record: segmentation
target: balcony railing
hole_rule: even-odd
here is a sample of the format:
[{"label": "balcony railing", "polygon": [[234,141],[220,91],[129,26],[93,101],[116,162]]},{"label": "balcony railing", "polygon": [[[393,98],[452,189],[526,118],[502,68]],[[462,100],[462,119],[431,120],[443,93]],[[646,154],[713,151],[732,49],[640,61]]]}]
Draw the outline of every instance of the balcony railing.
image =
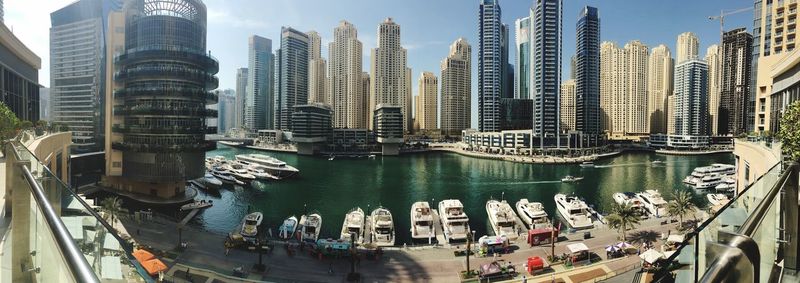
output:
[{"label": "balcony railing", "polygon": [[135,125],[120,125],[116,124],[112,126],[112,131],[117,133],[150,134],[213,134],[217,133],[217,127],[194,127],[172,126],[157,126]]},{"label": "balcony railing", "polygon": [[124,151],[143,152],[153,153],[168,152],[204,152],[214,150],[216,149],[216,142],[205,142],[193,144],[173,145],[159,145],[141,144],[120,142],[112,143],[112,149]]},{"label": "balcony railing", "polygon": [[218,101],[218,96],[216,93],[194,88],[129,88],[127,89],[120,89],[113,91],[116,98],[140,97],[168,97],[172,96],[189,97],[196,97],[205,99],[207,104],[216,104]]},{"label": "balcony railing", "polygon": [[2,262],[4,272],[8,271],[12,282],[93,282],[110,281],[133,282],[149,282],[153,281],[132,255],[132,245],[122,239],[104,219],[44,165],[20,141],[11,141],[4,146],[6,169],[3,176],[7,190],[6,196],[7,212],[10,204],[11,220],[9,244],[10,250],[5,251],[3,257],[10,257],[9,266],[5,266],[6,260]]},{"label": "balcony railing", "polygon": [[199,109],[195,108],[174,108],[152,107],[136,107],[114,106],[114,113],[121,115],[154,115],[193,116],[199,116],[215,118],[218,116],[218,110],[202,108]]}]

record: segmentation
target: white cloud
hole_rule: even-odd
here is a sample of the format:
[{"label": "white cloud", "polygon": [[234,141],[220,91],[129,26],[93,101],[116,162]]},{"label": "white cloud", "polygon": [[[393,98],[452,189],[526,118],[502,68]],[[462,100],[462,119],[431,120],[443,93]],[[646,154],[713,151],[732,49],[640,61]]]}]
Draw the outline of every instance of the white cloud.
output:
[{"label": "white cloud", "polygon": [[228,25],[232,27],[238,28],[259,29],[265,29],[273,26],[268,22],[250,19],[244,19],[238,16],[232,15],[229,11],[225,10],[215,9],[209,9],[207,12],[207,18],[209,23],[220,25]]}]

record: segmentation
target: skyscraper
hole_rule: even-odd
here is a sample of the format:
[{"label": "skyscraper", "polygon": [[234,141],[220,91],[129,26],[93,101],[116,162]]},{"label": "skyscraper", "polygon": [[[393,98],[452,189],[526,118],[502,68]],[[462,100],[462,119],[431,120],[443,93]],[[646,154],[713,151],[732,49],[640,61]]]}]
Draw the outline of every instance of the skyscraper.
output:
[{"label": "skyscraper", "polygon": [[362,80],[362,52],[363,46],[357,37],[357,30],[352,24],[346,21],[342,21],[334,30],[333,40],[329,45],[329,83],[328,90],[333,112],[333,124],[335,128],[367,128],[368,115],[370,116],[368,109],[368,98],[369,88],[364,88]]},{"label": "skyscraper", "polygon": [[627,89],[626,94],[627,94],[626,125],[626,134],[639,136],[649,134],[648,113],[647,80],[648,47],[637,40],[633,40],[625,45],[626,69],[626,77],[625,75]]},{"label": "skyscraper", "polygon": [[748,118],[750,95],[751,58],[752,54],[753,38],[744,28],[738,28],[724,33],[723,38],[723,48],[720,91],[719,110],[719,133],[737,135],[748,132]]},{"label": "skyscraper", "polygon": [[235,91],[231,89],[227,89],[219,92],[219,94],[217,106],[218,110],[217,124],[216,125],[218,129],[218,133],[223,134],[228,133],[226,132],[235,127],[235,122],[237,115],[235,102],[236,102],[237,95]]},{"label": "skyscraper", "polygon": [[422,72],[419,78],[419,90],[418,94],[419,98],[419,103],[418,107],[420,116],[417,119],[420,129],[427,130],[437,129],[438,127],[437,103],[438,95],[438,79],[432,72]]},{"label": "skyscraper", "polygon": [[464,38],[459,38],[451,44],[449,54],[441,63],[441,123],[440,127],[446,135],[459,135],[463,129],[470,128],[471,116],[471,47]]},{"label": "skyscraper", "polygon": [[695,34],[691,32],[684,32],[679,35],[677,39],[676,46],[676,53],[675,64],[679,64],[686,60],[692,59],[696,59],[698,55],[699,45],[699,40]]},{"label": "skyscraper", "polygon": [[600,53],[600,100],[601,118],[603,126],[603,130],[611,136],[616,137],[624,136],[626,131],[626,117],[625,113],[628,104],[627,97],[626,74],[626,63],[625,50],[619,47],[616,43],[607,41],[601,44]]},{"label": "skyscraper", "polygon": [[292,120],[292,115],[295,105],[303,105],[308,103],[308,77],[309,37],[304,33],[290,27],[282,27],[281,32],[281,44],[279,62],[278,68],[280,73],[279,82],[279,92],[275,96],[275,129],[291,131]]},{"label": "skyscraper", "polygon": [[318,103],[330,104],[326,88],[327,84],[326,65],[327,63],[325,59],[321,57],[321,36],[315,31],[310,31],[306,33],[309,39],[308,74],[308,102],[311,103],[313,102]]},{"label": "skyscraper", "polygon": [[247,94],[248,72],[248,68],[238,68],[236,73],[235,114],[235,128],[241,129],[244,125],[244,114],[245,104]]},{"label": "skyscraper", "polygon": [[715,43],[707,48],[704,59],[708,67],[708,92],[709,130],[711,135],[719,135],[719,117],[718,112],[720,105],[720,90],[721,78],[720,80],[721,72],[721,54],[719,46]]},{"label": "skyscraper", "polygon": [[508,24],[502,24],[501,33],[501,75],[502,79],[501,86],[501,98],[514,98],[514,85],[513,87],[515,77],[514,72],[515,70],[513,65],[509,63],[510,32]]},{"label": "skyscraper", "polygon": [[502,77],[504,65],[502,61],[502,34],[501,11],[499,0],[481,0],[479,10],[479,34],[478,69],[478,130],[484,132],[500,131],[500,99],[502,95],[503,75]]},{"label": "skyscraper", "polygon": [[545,138],[550,137],[556,137],[556,146],[560,146],[560,141],[557,137],[560,131],[559,114],[559,99],[561,79],[562,19],[562,5],[561,0],[543,0],[535,2],[532,10],[531,23],[533,27],[532,46],[531,54],[534,54],[531,64],[533,66],[531,83],[533,104],[533,135],[541,137],[539,147],[544,147],[546,143]]},{"label": "skyscraper", "polygon": [[668,47],[662,44],[652,48],[648,59],[647,86],[648,107],[650,130],[651,134],[659,133],[663,134],[667,133],[667,117],[669,114],[667,111],[668,97],[672,96],[673,78],[673,60]]},{"label": "skyscraper", "polygon": [[707,94],[708,68],[705,61],[699,60],[695,58],[686,60],[676,65],[675,70],[674,90],[675,92],[674,96],[675,103],[674,122],[675,134],[679,135],[702,136],[708,135],[708,123],[707,119],[708,115]]},{"label": "skyscraper", "polygon": [[560,118],[561,130],[562,132],[573,131],[575,130],[576,118],[576,85],[574,79],[570,79],[563,82],[561,86],[560,93]]},{"label": "skyscraper", "polygon": [[516,48],[514,79],[514,98],[527,99],[530,97],[530,72],[531,68],[530,63],[531,58],[530,50],[531,52],[530,38],[531,32],[530,17],[524,17],[526,18],[517,19],[515,23],[516,42],[515,47]]},{"label": "skyscraper", "polygon": [[274,81],[273,68],[272,40],[262,37],[254,35],[249,37],[248,71],[244,113],[244,127],[252,131],[256,131],[262,129],[274,129],[274,92],[273,83]]},{"label": "skyscraper", "polygon": [[601,125],[600,102],[600,22],[598,10],[595,7],[585,6],[581,11],[576,27],[576,55],[573,57],[572,64],[575,83],[575,113],[576,117],[574,130],[581,131],[586,134],[595,135],[599,135],[602,131]]},{"label": "skyscraper", "polygon": [[[369,104],[369,113],[374,113],[377,105],[400,106],[403,122],[403,131],[408,132],[412,127],[411,107],[410,70],[406,67],[407,59],[407,50],[400,45],[401,39],[400,26],[390,18],[386,18],[378,27],[377,47],[371,51],[371,76],[370,80],[371,86]],[[374,125],[374,115],[369,115],[369,124],[371,130]]]}]

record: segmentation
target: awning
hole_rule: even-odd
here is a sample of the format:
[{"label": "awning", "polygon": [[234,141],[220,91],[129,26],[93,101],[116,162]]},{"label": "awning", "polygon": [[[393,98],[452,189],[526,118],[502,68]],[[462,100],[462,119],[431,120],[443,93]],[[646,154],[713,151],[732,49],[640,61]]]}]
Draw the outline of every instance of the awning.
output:
[{"label": "awning", "polygon": [[143,268],[147,271],[149,275],[154,276],[157,274],[162,271],[166,271],[168,269],[166,265],[161,261],[157,259],[152,259],[142,263]]},{"label": "awning", "polygon": [[114,237],[110,234],[106,234],[104,240],[103,245],[103,249],[106,250],[119,251],[121,250],[119,241]]},{"label": "awning", "polygon": [[138,249],[132,253],[135,259],[141,263],[143,263],[151,259],[153,259],[156,257],[151,253],[143,249]]},{"label": "awning", "polygon": [[663,254],[653,249],[648,249],[648,250],[641,254],[640,253],[640,258],[641,258],[646,262],[651,264],[657,261],[661,258],[662,258]]},{"label": "awning", "polygon": [[684,240],[684,235],[680,234],[674,234],[668,236],[667,241],[669,243],[677,243],[675,244],[682,243]]},{"label": "awning", "polygon": [[588,251],[588,247],[583,243],[573,243],[575,244],[571,244],[567,245],[567,249],[571,252],[569,253],[576,253],[586,251]]},{"label": "awning", "polygon": [[544,260],[541,258],[537,256],[533,257],[529,257],[527,263],[529,268],[543,268],[544,266]]},{"label": "awning", "polygon": [[123,279],[121,266],[119,257],[111,256],[106,256],[101,258],[101,273],[102,279],[122,280]]}]

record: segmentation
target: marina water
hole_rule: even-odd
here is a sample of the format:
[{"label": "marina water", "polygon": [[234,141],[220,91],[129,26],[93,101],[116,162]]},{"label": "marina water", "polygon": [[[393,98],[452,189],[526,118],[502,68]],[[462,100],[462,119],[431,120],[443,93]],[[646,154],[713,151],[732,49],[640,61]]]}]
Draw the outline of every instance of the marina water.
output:
[{"label": "marina water", "polygon": [[[393,213],[398,246],[410,242],[410,207],[416,201],[428,201],[434,209],[440,200],[454,198],[461,200],[470,219],[471,229],[476,231],[476,238],[490,233],[485,206],[487,200],[505,198],[512,206],[521,198],[542,202],[550,218],[557,216],[553,196],[558,193],[577,194],[602,212],[608,212],[613,204],[612,194],[621,191],[642,191],[646,189],[658,189],[668,201],[674,189],[685,189],[681,180],[696,167],[717,163],[734,163],[733,154],[722,154],[695,156],[671,156],[642,152],[630,152],[597,161],[596,168],[581,168],[577,165],[539,165],[473,158],[451,153],[428,153],[410,154],[394,157],[358,158],[354,159],[338,158],[331,160],[323,156],[301,156],[291,153],[262,152],[219,145],[218,149],[207,153],[208,157],[220,155],[232,160],[236,154],[259,153],[273,156],[299,169],[301,173],[293,179],[265,182],[253,182],[252,187],[226,187],[217,195],[200,192],[199,198],[213,200],[214,204],[192,221],[213,233],[226,234],[234,230],[249,211],[261,211],[264,215],[264,222],[274,233],[285,218],[291,215],[301,216],[305,211],[318,211],[323,216],[321,238],[338,237],[345,214],[353,207],[359,206],[368,214],[378,205],[386,207]],[[567,175],[586,177],[578,183],[563,183],[559,180]],[[695,199],[701,207],[706,205],[705,197],[698,192]],[[650,163],[654,160],[666,161],[664,165],[655,166]]]}]

